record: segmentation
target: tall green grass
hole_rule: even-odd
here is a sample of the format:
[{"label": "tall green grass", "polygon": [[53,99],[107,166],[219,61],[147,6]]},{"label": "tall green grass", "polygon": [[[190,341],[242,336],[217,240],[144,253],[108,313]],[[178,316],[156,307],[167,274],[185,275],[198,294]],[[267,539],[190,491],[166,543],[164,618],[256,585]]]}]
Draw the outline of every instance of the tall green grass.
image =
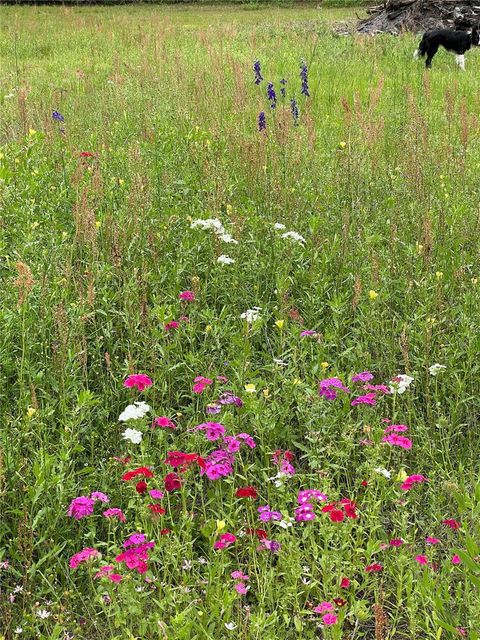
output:
[{"label": "tall green grass", "polygon": [[[479,253],[479,52],[467,56],[467,72],[460,73],[449,56],[440,52],[430,73],[412,59],[414,37],[338,37],[331,24],[353,19],[351,11],[312,8],[138,7],[113,8],[1,8],[1,179],[0,269],[2,288],[0,351],[1,380],[0,559],[11,564],[1,572],[0,627],[5,638],[168,638],[174,640],[241,638],[271,640],[302,638],[420,640],[458,637],[457,626],[478,639],[479,438]],[[229,387],[245,400],[245,408],[218,418],[233,432],[246,431],[256,436],[257,450],[241,457],[233,478],[212,485],[192,474],[183,492],[169,496],[167,516],[156,522],[135,490],[119,480],[124,468],[112,456],[132,456],[132,465],[153,464],[160,478],[167,450],[207,452],[209,444],[188,429],[205,420],[205,400],[191,394],[196,375],[229,377]],[[347,496],[359,503],[360,520],[338,527],[324,513],[315,523],[268,530],[283,546],[279,556],[264,555],[243,540],[224,555],[211,551],[218,519],[231,532],[256,523],[256,509],[233,498],[235,488],[255,484],[263,501],[292,516],[298,488],[318,488],[334,499]],[[157,541],[149,586],[132,574],[117,587],[91,578],[89,569],[69,570],[68,559],[84,546],[96,547],[109,563],[127,534],[140,529]],[[406,371],[415,382],[403,396],[384,397],[376,407],[352,407],[344,396],[332,404],[317,397],[321,377],[347,377],[368,368],[379,383]],[[156,383],[144,396],[158,415],[170,415],[179,425],[176,432],[149,431],[140,447],[122,441],[118,415],[135,396],[121,387],[125,375],[142,370]],[[73,523],[65,514],[71,499],[97,490],[104,491],[129,517],[123,529],[99,516]],[[380,445],[383,417],[409,425],[414,447],[408,452]],[[274,487],[271,454],[278,448],[293,450],[298,474],[282,488]],[[252,63],[257,58],[267,81],[287,80],[287,99],[271,112],[263,85],[254,85]],[[334,628],[320,627],[310,605],[339,596],[348,599]],[[239,245],[223,245],[210,233],[189,228],[193,219],[219,217]],[[235,595],[229,573],[240,568],[250,575],[251,589],[245,601]],[[416,564],[427,534],[443,539],[440,547],[428,551],[438,571]],[[422,472],[430,481],[406,495],[398,489],[402,476]],[[239,314],[254,306],[262,307],[260,322],[248,331]],[[308,63],[311,97],[300,95],[300,60]],[[303,235],[306,246],[280,237],[274,222]],[[186,310],[176,298],[181,290],[194,289],[198,301]],[[176,333],[167,333],[163,325],[183,314],[190,318]],[[294,96],[300,108],[299,126],[294,126],[289,102]],[[365,574],[364,565],[383,562],[382,575]],[[351,592],[338,591],[342,574],[353,577]],[[401,549],[381,549],[394,536],[407,541]],[[463,522],[457,533],[440,524],[447,517]],[[267,134],[257,132],[258,112],[266,112]],[[437,378],[427,372],[435,361],[447,367]],[[298,337],[304,328],[317,331],[315,340]],[[53,109],[64,114],[64,126],[51,119]],[[236,263],[223,266],[216,259],[227,253]],[[374,469],[385,467],[393,474],[389,481]],[[452,565],[449,558],[458,550],[463,564]]]}]

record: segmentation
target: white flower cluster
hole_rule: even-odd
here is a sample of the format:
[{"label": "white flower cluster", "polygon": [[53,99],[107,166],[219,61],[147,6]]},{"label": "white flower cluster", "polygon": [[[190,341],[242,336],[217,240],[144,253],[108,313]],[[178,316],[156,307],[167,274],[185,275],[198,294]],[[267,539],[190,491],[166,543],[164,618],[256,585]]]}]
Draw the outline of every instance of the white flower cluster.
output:
[{"label": "white flower cluster", "polygon": [[[291,239],[297,242],[303,246],[306,242],[306,239],[296,231],[288,231],[282,234],[281,233],[281,238],[287,239]],[[279,230],[283,230],[286,228],[284,224],[280,223],[274,223],[274,229]]]},{"label": "white flower cluster", "polygon": [[445,367],[447,366],[436,363],[429,367],[429,373],[433,376],[437,376],[438,374],[439,373],[445,369],[447,368]]},{"label": "white flower cluster", "polygon": [[261,317],[260,314],[261,308],[259,307],[253,307],[253,309],[249,309],[240,315],[240,318],[246,320],[248,324],[251,324],[257,320]]},{"label": "white flower cluster", "polygon": [[[127,406],[123,412],[120,415],[118,419],[124,422],[130,420],[136,420],[144,417],[151,409],[149,405],[142,401]],[[122,435],[123,439],[127,440],[135,444],[139,444],[142,440],[143,435],[141,431],[131,428],[127,428]]]},{"label": "white flower cluster", "polygon": [[227,233],[222,223],[219,219],[216,218],[206,219],[207,220],[199,219],[192,222],[190,226],[192,229],[196,228],[200,228],[204,230],[212,230],[222,242],[233,244],[238,244],[238,241],[233,238],[229,233]]},{"label": "white flower cluster", "polygon": [[226,255],[223,254],[219,256],[217,260],[218,263],[228,265],[228,264],[232,264],[236,261],[234,259]]}]

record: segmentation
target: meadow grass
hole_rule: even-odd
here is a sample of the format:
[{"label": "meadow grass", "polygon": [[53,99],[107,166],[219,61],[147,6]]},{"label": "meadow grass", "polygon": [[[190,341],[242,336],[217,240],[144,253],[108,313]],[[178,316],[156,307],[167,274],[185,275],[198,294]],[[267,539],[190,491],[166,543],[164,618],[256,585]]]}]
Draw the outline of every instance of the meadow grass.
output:
[{"label": "meadow grass", "polygon": [[[0,635],[7,639],[252,639],[405,640],[480,637],[479,565],[480,268],[478,246],[480,215],[480,55],[472,51],[463,74],[448,54],[439,54],[430,73],[412,59],[415,37],[335,37],[331,24],[354,18],[352,11],[313,8],[137,7],[107,8],[1,7],[1,263]],[[125,539],[136,531],[156,544],[142,552],[148,571],[117,561]],[[203,472],[212,450],[240,446],[224,477],[212,481]],[[96,500],[94,514],[78,519],[66,515],[72,500],[96,491],[108,494],[108,506]],[[312,505],[314,520],[298,520],[298,491],[316,488],[329,498]],[[223,424],[228,435],[249,433],[257,447],[237,438],[210,442],[202,425],[206,420]],[[407,425],[411,449],[382,441],[389,424]],[[152,408],[145,418],[119,422],[124,407],[141,399]],[[147,466],[155,473],[145,486],[120,479],[126,471]],[[122,386],[128,374],[148,374],[154,383],[142,392]],[[367,369],[386,392],[366,390],[351,377]],[[181,466],[166,464],[174,450],[202,456]],[[86,547],[101,553],[73,569],[70,558]],[[398,373],[414,378],[404,393],[388,392]],[[320,380],[339,378],[349,389],[332,394]],[[94,576],[104,564],[113,566],[121,582]],[[300,62],[307,63],[309,96],[301,95]],[[177,428],[149,428],[155,415],[171,419]],[[226,233],[204,228],[196,220],[219,219]],[[257,508],[267,505],[283,519],[263,521]],[[139,445],[122,438],[126,427],[144,434]],[[121,508],[127,522],[101,516],[106,508]],[[227,531],[237,538],[223,550],[213,548]],[[275,110],[266,98],[268,80],[278,93]],[[236,490],[253,485],[258,497],[238,498]],[[218,404],[227,389],[244,403]],[[264,80],[256,86],[252,64],[259,59]],[[249,322],[240,316],[258,305],[258,319]],[[357,396],[369,393],[372,404],[350,404]],[[258,131],[259,112],[265,112],[266,131]],[[181,291],[192,291],[195,301],[178,300]],[[153,488],[166,493],[161,501],[148,495]],[[298,122],[292,116],[291,99],[299,106]],[[436,362],[446,367],[434,375],[428,369]],[[193,390],[195,377],[211,380]],[[427,481],[405,481],[418,473]],[[249,580],[230,577],[240,570]],[[223,254],[235,262],[217,262]]]}]

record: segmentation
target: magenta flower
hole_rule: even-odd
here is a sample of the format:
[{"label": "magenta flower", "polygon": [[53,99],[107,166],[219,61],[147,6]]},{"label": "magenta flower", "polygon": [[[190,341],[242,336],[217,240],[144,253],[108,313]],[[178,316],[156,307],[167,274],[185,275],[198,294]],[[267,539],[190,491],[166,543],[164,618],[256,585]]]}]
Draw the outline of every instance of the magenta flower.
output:
[{"label": "magenta flower", "polygon": [[235,584],[235,590],[236,590],[238,594],[243,595],[247,593],[248,589],[244,582],[239,582]]},{"label": "magenta flower", "polygon": [[219,398],[218,403],[222,405],[229,405],[234,404],[240,408],[243,406],[243,402],[240,397],[236,396],[230,391],[226,391],[221,394]]},{"label": "magenta flower", "polygon": [[331,603],[327,601],[323,601],[312,610],[316,613],[320,613],[320,614],[329,612],[334,610],[334,605]]},{"label": "magenta flower", "polygon": [[153,384],[151,378],[144,374],[132,374],[134,375],[129,375],[123,383],[124,387],[131,388],[136,387],[140,393]]},{"label": "magenta flower", "polygon": [[416,562],[422,565],[428,565],[428,560],[427,556],[423,555],[416,555],[415,558]]},{"label": "magenta flower", "polygon": [[400,489],[406,491],[412,489],[413,485],[417,483],[421,483],[426,482],[428,481],[426,477],[420,474],[414,474],[412,475],[407,477],[405,481],[400,485]]},{"label": "magenta flower", "polygon": [[305,330],[300,333],[300,337],[309,337],[316,336],[317,334],[317,332],[313,330]]},{"label": "magenta flower", "polygon": [[315,489],[309,489],[305,490],[299,491],[297,499],[299,506],[312,500],[326,501],[328,499],[326,495],[319,491]]},{"label": "magenta flower", "polygon": [[161,499],[164,497],[164,493],[161,491],[157,489],[153,489],[149,491],[150,496],[154,499]]},{"label": "magenta flower", "polygon": [[168,332],[176,330],[180,325],[178,321],[172,320],[164,325],[164,329]]},{"label": "magenta flower", "polygon": [[125,522],[126,518],[124,514],[121,509],[117,508],[110,508],[103,512],[103,516],[109,518],[117,517],[121,522]]},{"label": "magenta flower", "polygon": [[252,448],[252,449],[256,447],[256,444],[254,440],[249,434],[245,433],[244,433],[237,434],[236,438],[243,440],[248,447]]},{"label": "magenta flower", "polygon": [[431,545],[435,545],[440,543],[442,541],[439,539],[434,537],[428,536],[425,540],[426,544]]},{"label": "magenta flower", "polygon": [[227,548],[231,545],[237,540],[236,536],[228,532],[227,533],[220,535],[219,539],[214,543],[214,549],[219,550]]},{"label": "magenta flower", "polygon": [[316,514],[315,516],[313,505],[307,502],[300,506],[295,509],[295,519],[297,522],[310,521],[316,518]]},{"label": "magenta flower", "polygon": [[233,436],[225,436],[223,439],[225,444],[227,445],[227,451],[230,453],[235,453],[239,451],[241,446],[241,442],[236,438]]},{"label": "magenta flower", "polygon": [[91,499],[100,501],[104,503],[108,503],[109,499],[107,495],[101,492],[92,492],[91,496]]},{"label": "magenta flower", "polygon": [[332,614],[328,613],[330,614],[325,614],[322,618],[322,622],[326,625],[332,625],[336,624],[338,619],[336,615]]},{"label": "magenta flower", "polygon": [[161,416],[155,418],[152,424],[153,429],[154,427],[167,428],[174,429],[177,427],[176,426],[172,420],[165,416]]},{"label": "magenta flower", "polygon": [[461,558],[456,554],[454,555],[453,555],[451,560],[452,564],[457,565],[461,564]]},{"label": "magenta flower", "polygon": [[206,422],[197,426],[196,429],[204,431],[206,438],[210,441],[215,441],[223,437],[226,432],[225,428],[222,424],[214,422]]},{"label": "magenta flower", "polygon": [[366,371],[360,373],[353,376],[352,378],[352,382],[363,382],[365,383],[370,381],[374,377],[370,372]]},{"label": "magenta flower", "polygon": [[249,576],[244,574],[243,573],[242,571],[238,570],[231,572],[231,577],[236,580],[247,581],[249,580]]},{"label": "magenta flower", "polygon": [[258,507],[259,519],[264,522],[268,522],[272,520],[278,521],[282,520],[282,515],[279,511],[271,511],[269,505],[263,505],[265,506]]},{"label": "magenta flower", "polygon": [[94,557],[100,555],[96,549],[92,548],[84,548],[83,550],[75,554],[70,558],[69,565],[71,569],[76,569],[79,564],[84,562],[88,560],[89,558]]},{"label": "magenta flower", "polygon": [[403,545],[404,543],[403,539],[399,538],[400,539],[392,539],[389,541],[389,545],[393,547],[399,547]]},{"label": "magenta flower", "polygon": [[351,401],[351,406],[355,406],[361,404],[376,405],[376,393],[372,392],[355,398]]},{"label": "magenta flower", "polygon": [[262,539],[261,543],[257,548],[258,551],[267,550],[274,554],[279,552],[281,548],[281,544],[278,542],[274,540]]},{"label": "magenta flower", "polygon": [[398,446],[404,449],[408,450],[412,448],[412,442],[408,437],[400,436],[395,433],[392,433],[383,437],[382,441],[392,445],[393,446]]},{"label": "magenta flower", "polygon": [[194,292],[190,291],[186,290],[188,291],[183,291],[178,295],[179,299],[184,301],[191,302],[195,301],[195,296]]},{"label": "magenta flower", "polygon": [[123,546],[125,548],[131,547],[131,546],[143,543],[145,542],[146,538],[145,534],[140,533],[136,533],[131,535],[124,541]]},{"label": "magenta flower", "polygon": [[337,397],[337,393],[334,389],[338,389],[348,393],[350,391],[343,383],[339,378],[330,378],[324,379],[320,381],[318,390],[319,396],[323,397],[328,400],[335,400]]},{"label": "magenta flower", "polygon": [[390,425],[384,429],[384,434],[387,434],[393,432],[398,433],[402,433],[408,431],[408,426],[404,425]]},{"label": "magenta flower", "polygon": [[94,503],[94,499],[87,496],[81,496],[72,500],[68,509],[67,514],[70,517],[72,517],[77,520],[81,519],[87,516],[92,515],[93,511]]},{"label": "magenta flower", "polygon": [[202,376],[197,376],[194,380],[193,392],[197,394],[202,394],[205,389],[209,385],[213,384],[213,380],[206,378]]}]

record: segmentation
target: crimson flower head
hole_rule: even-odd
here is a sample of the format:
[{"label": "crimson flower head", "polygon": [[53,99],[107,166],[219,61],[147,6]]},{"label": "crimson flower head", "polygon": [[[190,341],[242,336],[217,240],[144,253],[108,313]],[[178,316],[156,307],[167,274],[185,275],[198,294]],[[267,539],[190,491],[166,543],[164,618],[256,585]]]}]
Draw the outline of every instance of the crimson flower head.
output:
[{"label": "crimson flower head", "polygon": [[142,494],[146,492],[148,487],[147,483],[143,480],[137,483],[135,487],[137,493]]},{"label": "crimson flower head", "polygon": [[87,158],[94,157],[94,154],[90,152],[86,151],[83,151],[79,153],[80,157]]},{"label": "crimson flower head", "polygon": [[182,484],[180,477],[175,473],[170,473],[165,476],[164,481],[164,485],[167,492],[172,492],[181,488]]},{"label": "crimson flower head", "polygon": [[343,511],[339,509],[332,509],[329,513],[330,520],[333,522],[341,522],[344,520],[345,516]]},{"label": "crimson flower head", "polygon": [[457,530],[461,528],[461,523],[454,519],[446,519],[442,521],[442,525],[443,524],[447,526],[453,530]]},{"label": "crimson flower head", "polygon": [[165,509],[160,506],[161,505],[155,504],[149,504],[147,506],[153,514],[162,515],[166,513]]},{"label": "crimson flower head", "polygon": [[183,291],[178,295],[179,299],[184,301],[191,302],[195,301],[195,296],[194,292],[190,291],[186,290],[188,291]]},{"label": "crimson flower head", "polygon": [[237,489],[236,493],[235,491],[235,496],[239,498],[250,498],[255,499],[259,496],[256,490],[253,486],[248,486],[246,487]]},{"label": "crimson flower head", "polygon": [[175,423],[172,420],[165,416],[160,416],[155,418],[152,424],[152,428],[156,427],[165,428],[175,429],[176,427]]},{"label": "crimson flower head", "polygon": [[126,379],[123,384],[125,387],[130,388],[136,387],[139,392],[143,391],[147,388],[151,386],[153,382],[150,377],[144,374],[132,374],[134,375],[129,375]]},{"label": "crimson flower head", "polygon": [[124,481],[128,481],[138,476],[141,476],[145,478],[150,478],[154,476],[154,473],[147,467],[140,467],[123,474],[122,479]]},{"label": "crimson flower head", "polygon": [[340,584],[340,588],[345,589],[349,588],[351,582],[349,578],[345,577],[342,577]]},{"label": "crimson flower head", "polygon": [[381,564],[375,563],[365,567],[365,571],[368,573],[375,572],[379,572],[383,571],[383,567]]}]

